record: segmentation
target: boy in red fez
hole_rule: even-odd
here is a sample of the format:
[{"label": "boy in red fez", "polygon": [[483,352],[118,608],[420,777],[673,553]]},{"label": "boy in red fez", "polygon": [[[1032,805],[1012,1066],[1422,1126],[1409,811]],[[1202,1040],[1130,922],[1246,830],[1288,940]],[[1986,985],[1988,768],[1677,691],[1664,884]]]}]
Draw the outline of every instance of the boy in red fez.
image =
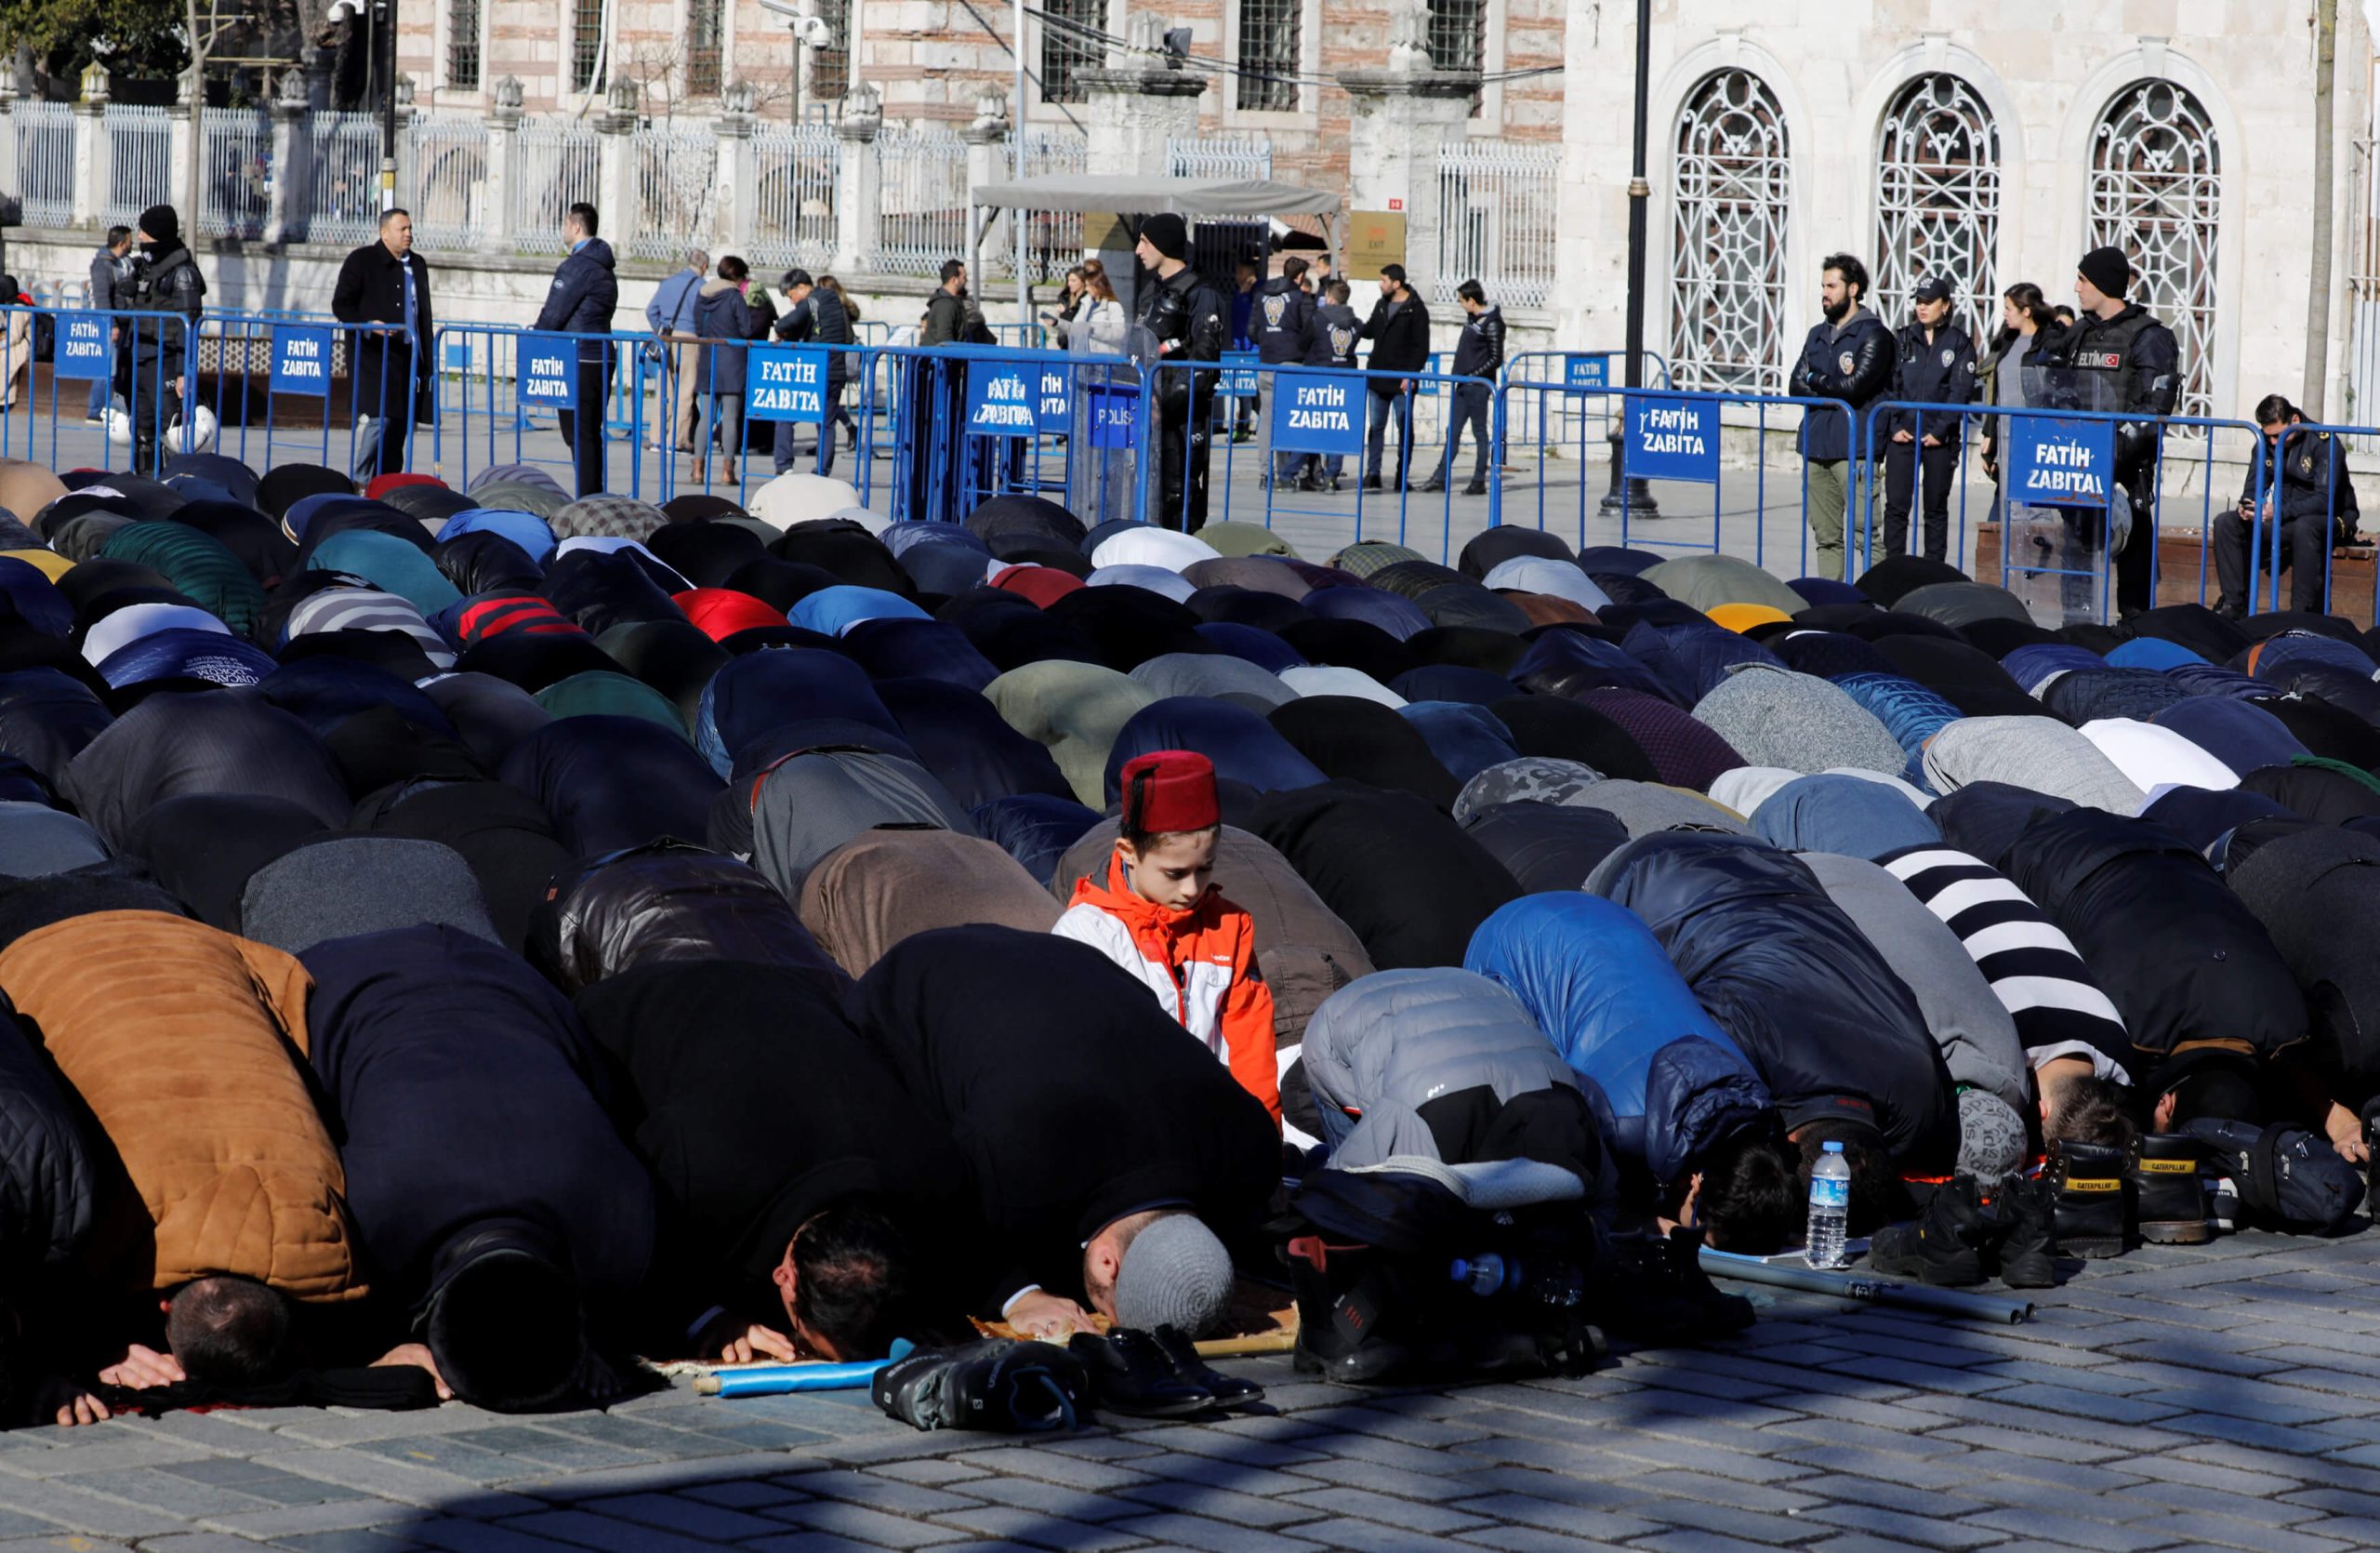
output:
[{"label": "boy in red fez", "polygon": [[1213,765],[1203,754],[1168,750],[1135,758],[1121,770],[1122,829],[1103,880],[1078,879],[1071,905],[1052,931],[1096,948],[1146,985],[1163,1007],[1227,1065],[1234,1077],[1280,1121],[1273,999],[1254,967],[1252,918],[1220,895],[1211,880],[1222,824]]}]

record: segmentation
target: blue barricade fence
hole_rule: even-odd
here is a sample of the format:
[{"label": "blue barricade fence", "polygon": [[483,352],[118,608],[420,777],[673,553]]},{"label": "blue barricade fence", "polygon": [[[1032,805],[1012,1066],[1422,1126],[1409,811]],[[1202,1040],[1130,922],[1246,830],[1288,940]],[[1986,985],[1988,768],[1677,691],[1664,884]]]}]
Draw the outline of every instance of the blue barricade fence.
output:
[{"label": "blue barricade fence", "polygon": [[[449,484],[465,490],[475,471],[501,463],[527,463],[555,468],[565,489],[584,493],[606,490],[641,498],[662,491],[663,469],[675,445],[665,456],[645,432],[659,430],[668,412],[650,405],[642,386],[648,353],[659,354],[661,344],[644,333],[567,334],[481,324],[451,324],[439,326],[435,341],[441,389],[433,457],[443,469],[455,459]],[[611,471],[610,443],[625,440],[628,455],[625,482]],[[671,404],[674,382],[665,371],[657,381],[662,405]],[[618,410],[613,409],[622,378],[637,389]]]},{"label": "blue barricade fence", "polygon": [[[1267,405],[1262,435],[1245,445],[1214,432],[1212,405],[1228,380],[1222,363],[1166,360],[1153,364],[1149,374],[1157,396],[1153,522],[1178,529],[1234,520],[1233,475],[1239,457],[1260,458],[1264,526],[1284,515],[1348,519],[1354,543],[1365,538],[1367,497],[1379,476],[1379,503],[1394,499],[1397,543],[1409,543],[1416,498],[1441,520],[1441,559],[1450,553],[1457,439],[1467,430],[1476,450],[1474,468],[1489,498],[1489,524],[1495,519],[1503,460],[1493,409],[1496,386],[1487,379],[1428,372],[1381,372],[1296,366],[1236,368],[1258,377]],[[1335,494],[1342,487],[1351,458],[1360,468],[1351,504],[1290,506],[1281,498],[1289,492]],[[1443,393],[1451,399],[1443,439],[1426,440],[1416,404]],[[1389,444],[1395,445],[1394,480],[1387,476]]]},{"label": "blue barricade fence", "polygon": [[[1496,413],[1505,422],[1499,435],[1502,445],[1513,455],[1533,450],[1536,462],[1535,527],[1546,528],[1552,488],[1549,476],[1558,458],[1580,470],[1576,514],[1583,535],[1587,501],[1600,502],[1606,492],[1591,487],[1584,469],[1589,459],[1606,457],[1617,425],[1610,392],[1626,384],[1625,351],[1537,351],[1517,352],[1507,359]],[[1672,382],[1668,362],[1655,352],[1640,352],[1641,378],[1647,390],[1667,390]],[[1517,523],[1532,516],[1507,507],[1501,520]]]},{"label": "blue barricade fence", "polygon": [[[2260,458],[2248,485],[2262,494],[2241,503],[2261,516],[2269,503],[2275,518],[2249,525],[2250,511],[2237,512],[2252,563],[2246,604],[2252,612],[2281,608],[2280,583],[2283,569],[2293,571],[2293,602],[2304,591],[2294,584],[2307,561],[2305,543],[2314,517],[2320,518],[2319,553],[2322,568],[2318,607],[2324,614],[2332,611],[2334,554],[2338,546],[2357,542],[2359,511],[2347,466],[2347,438],[2378,435],[2374,428],[2303,422],[2288,426],[2277,439],[2260,440],[2259,454],[2269,448],[2271,464]],[[2318,508],[2291,516],[2287,474],[2275,478],[2272,470],[2291,471],[2294,465],[2302,480],[2317,484],[2320,493]],[[2380,597],[2364,602],[2380,612]]]}]

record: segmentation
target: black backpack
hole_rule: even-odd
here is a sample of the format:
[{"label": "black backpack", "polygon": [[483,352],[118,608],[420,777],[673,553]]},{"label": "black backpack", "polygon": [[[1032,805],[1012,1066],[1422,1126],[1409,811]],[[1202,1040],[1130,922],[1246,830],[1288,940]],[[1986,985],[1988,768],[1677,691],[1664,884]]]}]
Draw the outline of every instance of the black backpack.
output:
[{"label": "black backpack", "polygon": [[2183,1130],[2200,1143],[2207,1161],[2233,1180],[2243,1217],[2259,1227],[2298,1233],[2338,1234],[2348,1227],[2362,1205],[2367,1185],[2361,1170],[2338,1154],[2328,1140],[2306,1127],[2281,1124],[2261,1128],[2246,1122],[2202,1118],[2188,1122]]}]

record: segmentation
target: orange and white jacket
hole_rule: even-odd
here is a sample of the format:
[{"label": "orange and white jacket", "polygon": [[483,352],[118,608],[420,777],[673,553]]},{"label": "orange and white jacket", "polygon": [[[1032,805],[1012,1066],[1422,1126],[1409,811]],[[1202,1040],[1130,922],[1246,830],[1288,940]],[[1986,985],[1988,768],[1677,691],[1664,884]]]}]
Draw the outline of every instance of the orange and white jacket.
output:
[{"label": "orange and white jacket", "polygon": [[1189,911],[1173,911],[1145,900],[1128,887],[1120,856],[1112,852],[1104,883],[1078,878],[1072,901],[1051,931],[1088,944],[1142,980],[1170,1015],[1224,1062],[1236,1079],[1280,1121],[1274,1007],[1271,993],[1255,969],[1253,924],[1249,913],[1226,901],[1214,887]]}]

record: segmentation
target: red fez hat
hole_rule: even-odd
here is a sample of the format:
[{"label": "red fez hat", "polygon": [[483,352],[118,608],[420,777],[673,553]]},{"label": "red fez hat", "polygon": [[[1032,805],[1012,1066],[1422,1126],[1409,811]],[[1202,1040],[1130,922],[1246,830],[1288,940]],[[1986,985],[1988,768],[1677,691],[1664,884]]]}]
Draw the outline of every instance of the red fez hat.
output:
[{"label": "red fez hat", "polygon": [[1203,830],[1222,823],[1214,768],[1207,756],[1175,749],[1146,753],[1127,763],[1120,775],[1123,829],[1128,832],[1150,835]]}]

